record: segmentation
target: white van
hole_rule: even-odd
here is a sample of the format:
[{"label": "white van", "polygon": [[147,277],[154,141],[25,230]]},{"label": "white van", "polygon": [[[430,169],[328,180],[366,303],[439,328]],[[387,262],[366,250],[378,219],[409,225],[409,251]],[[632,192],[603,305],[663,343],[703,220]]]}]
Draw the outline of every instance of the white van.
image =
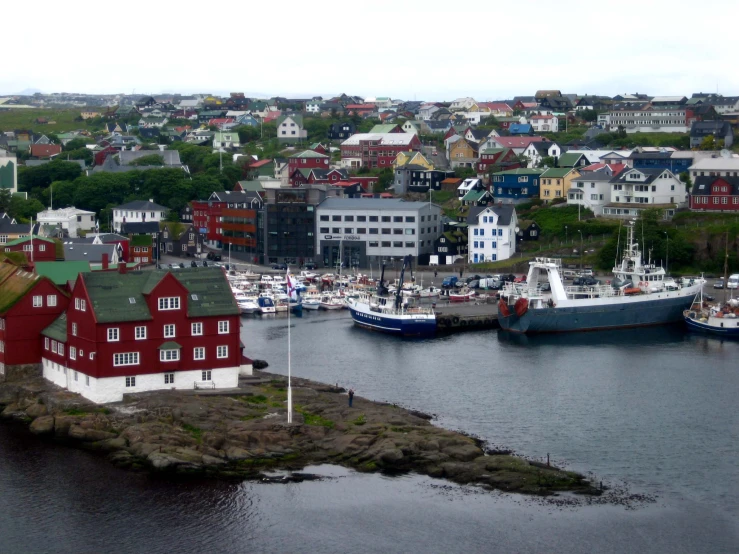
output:
[{"label": "white van", "polygon": [[727,289],[735,289],[739,288],[739,274],[733,274],[729,276],[726,286]]},{"label": "white van", "polygon": [[578,271],[566,269],[562,271],[562,275],[563,279],[573,279],[578,276]]}]

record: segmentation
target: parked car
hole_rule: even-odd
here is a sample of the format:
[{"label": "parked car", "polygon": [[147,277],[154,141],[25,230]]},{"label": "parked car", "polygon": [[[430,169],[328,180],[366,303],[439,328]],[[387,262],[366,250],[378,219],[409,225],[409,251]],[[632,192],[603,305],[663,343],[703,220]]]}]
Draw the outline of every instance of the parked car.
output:
[{"label": "parked car", "polygon": [[270,267],[274,270],[278,270],[287,271],[288,267],[289,266],[285,263],[273,263]]},{"label": "parked car", "polygon": [[469,288],[479,288],[480,284],[480,280],[476,279],[474,279],[467,284]]},{"label": "parked car", "polygon": [[315,263],[313,262],[306,262],[304,265],[304,269],[307,270],[315,270],[317,267]]},{"label": "parked car", "polygon": [[505,283],[506,282],[515,282],[516,276],[512,274],[502,274],[504,275],[500,275],[500,280]]},{"label": "parked car", "polygon": [[725,287],[725,283],[723,279],[718,279],[718,280],[714,282],[713,287],[715,289],[724,289]]},{"label": "parked car", "polygon": [[582,276],[584,277],[579,277],[574,279],[572,284],[575,286],[595,286],[600,284],[600,281],[591,277]]},{"label": "parked car", "polygon": [[192,268],[193,267],[198,267],[198,262],[194,260],[192,260],[190,264]]},{"label": "parked car", "polygon": [[185,264],[182,262],[180,262],[179,265],[180,268],[185,268]]},{"label": "parked car", "polygon": [[207,259],[209,260],[216,261],[220,261],[222,256],[211,251],[207,255]]},{"label": "parked car", "polygon": [[586,269],[579,271],[576,276],[583,277],[583,276],[590,277],[594,277],[594,272],[590,269]]},{"label": "parked car", "polygon": [[454,287],[458,280],[459,279],[455,276],[449,276],[445,278],[444,279],[442,283],[442,288],[449,288]]},{"label": "parked car", "polygon": [[517,275],[519,276],[515,276],[513,282],[516,283],[522,283],[526,282],[527,278],[527,276],[525,275]]}]

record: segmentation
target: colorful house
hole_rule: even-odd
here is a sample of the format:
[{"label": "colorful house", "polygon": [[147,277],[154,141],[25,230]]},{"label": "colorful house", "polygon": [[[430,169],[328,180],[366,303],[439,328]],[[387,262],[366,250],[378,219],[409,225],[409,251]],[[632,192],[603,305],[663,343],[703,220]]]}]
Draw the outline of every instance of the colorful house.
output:
[{"label": "colorful house", "polygon": [[68,296],[49,279],[24,270],[10,263],[0,264],[0,381],[7,379],[15,368],[21,369],[25,364],[41,364],[42,353],[39,338],[41,331],[66,310],[69,300]]},{"label": "colorful house", "polygon": [[99,403],[121,401],[124,393],[176,389],[224,389],[237,387],[240,372],[251,373],[242,355],[239,311],[224,272],[219,268],[190,268],[174,274],[167,271],[127,272],[124,264],[118,272],[102,272],[84,273],[79,276],[66,313],[59,316],[35,338],[43,350],[42,361],[44,377],[55,384]]},{"label": "colorful house", "polygon": [[551,168],[547,169],[541,174],[540,181],[540,198],[548,203],[557,198],[566,199],[568,191],[572,185],[572,180],[580,175],[578,169],[567,167]]},{"label": "colorful house", "polygon": [[37,236],[25,236],[5,243],[4,252],[24,252],[30,262],[49,261],[54,261],[58,258],[62,258],[64,256],[58,256],[57,249],[57,244],[55,240]]},{"label": "colorful house", "polygon": [[493,174],[492,179],[492,191],[496,199],[514,203],[522,202],[532,198],[538,198],[540,193],[539,187],[541,174],[545,171],[544,169],[522,168],[518,168]]}]

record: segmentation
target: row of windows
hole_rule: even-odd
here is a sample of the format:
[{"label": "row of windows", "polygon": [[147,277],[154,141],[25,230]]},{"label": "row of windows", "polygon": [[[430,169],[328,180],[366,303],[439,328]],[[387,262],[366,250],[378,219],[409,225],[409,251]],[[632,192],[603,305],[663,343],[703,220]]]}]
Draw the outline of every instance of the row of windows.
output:
[{"label": "row of windows", "polygon": [[[176,337],[176,328],[175,324],[165,324],[163,327],[163,334],[165,338],[172,338]],[[120,340],[120,335],[119,328],[108,328],[107,333],[107,338],[108,342],[115,342]],[[135,340],[143,340],[147,338],[147,326],[135,326]],[[191,325],[191,336],[197,336],[203,335],[203,322],[193,322]],[[230,327],[228,320],[218,321],[218,334],[225,334],[229,333]],[[77,324],[73,323],[72,334],[76,336],[77,332]]]},{"label": "row of windows", "polygon": [[[113,355],[113,365],[118,366],[139,365],[140,361],[140,352],[129,352],[127,353],[117,353]],[[177,361],[180,359],[180,349],[162,349],[160,352],[160,361],[164,362]],[[205,347],[195,347],[193,350],[193,360],[206,360],[206,351]],[[228,345],[216,346],[216,358],[221,359],[228,358]]]},{"label": "row of windows", "polygon": [[[26,252],[32,252],[33,250],[33,245],[29,243],[30,244],[24,244],[23,247],[23,251]],[[46,248],[46,244],[38,244],[38,251],[40,252],[44,252]]]},{"label": "row of windows", "polygon": [[486,261],[485,254],[480,253],[480,254],[476,253],[474,254],[473,255],[473,262],[476,263],[481,263],[487,261],[497,261],[497,254],[492,254]]},{"label": "row of windows", "polygon": [[[43,295],[34,295],[32,298],[32,304],[34,308],[43,307]],[[57,295],[46,295],[47,307],[53,307],[57,306]]]},{"label": "row of windows", "polygon": [[[377,247],[390,248],[390,247],[397,248],[401,248],[405,246],[407,248],[415,248],[416,244],[415,242],[411,242],[393,241],[395,242],[388,241],[384,241],[380,242],[376,241],[369,241],[367,246],[377,248]],[[423,240],[420,245],[423,246]]]},{"label": "row of windows", "polygon": [[[175,384],[175,373],[164,373],[164,384]],[[125,377],[125,385],[128,389],[136,386],[136,379],[135,375],[130,377]],[[201,381],[212,381],[212,370],[205,370],[201,372]],[[75,380],[77,380],[77,372],[75,372]],[[87,377],[87,385],[89,385],[89,377]]]},{"label": "row of windows", "polygon": [[[711,203],[715,205],[722,204],[728,204],[728,197],[724,196],[725,197],[713,197]],[[694,204],[709,204],[709,197],[703,196],[694,197]],[[732,204],[735,205],[739,204],[739,197],[732,197]]]},{"label": "row of windows", "polygon": [[[474,236],[485,236],[485,229],[483,228],[474,228],[473,232]],[[496,234],[496,229],[492,229],[491,231],[491,235],[489,236],[503,236],[503,230],[502,228],[498,228]]]},{"label": "row of windows", "polygon": [[[416,217],[414,216],[392,216],[392,222],[416,222]],[[351,215],[347,215],[343,216],[343,221],[350,222],[355,221],[355,216]],[[366,222],[368,216],[360,215],[356,216],[356,222]],[[342,221],[342,215],[331,215],[331,221]],[[329,221],[329,215],[320,215],[320,221]],[[391,216],[382,216],[382,222],[391,222]],[[378,216],[369,216],[369,221],[374,222],[378,221]]]},{"label": "row of windows", "polygon": [[482,248],[484,249],[486,244],[487,244],[491,245],[492,249],[497,249],[497,242],[495,241],[491,241],[487,242],[483,241],[474,241],[474,248]]}]

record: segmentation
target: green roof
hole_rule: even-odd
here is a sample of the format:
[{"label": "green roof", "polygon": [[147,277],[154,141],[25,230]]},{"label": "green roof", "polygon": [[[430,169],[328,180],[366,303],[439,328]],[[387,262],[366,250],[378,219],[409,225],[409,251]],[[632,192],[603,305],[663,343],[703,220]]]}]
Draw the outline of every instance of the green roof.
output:
[{"label": "green roof", "polygon": [[51,324],[42,331],[42,334],[52,339],[66,343],[67,339],[67,322],[66,313],[62,313],[59,317],[54,320]]},{"label": "green roof", "polygon": [[398,126],[395,124],[377,124],[368,132],[373,133],[389,133]]},{"label": "green roof", "polygon": [[261,192],[264,190],[262,182],[257,180],[251,181],[239,181],[239,185],[241,186],[244,191],[251,192]]},{"label": "green roof", "polygon": [[181,349],[182,347],[180,344],[174,341],[167,341],[163,343],[158,347],[159,350],[176,349]]},{"label": "green roof", "polygon": [[149,235],[133,235],[130,240],[130,246],[152,246],[152,237]]},{"label": "green roof", "polygon": [[4,313],[23,297],[31,288],[33,288],[40,278],[39,276],[23,270],[12,264],[0,264],[0,283],[3,283],[0,287],[0,314]]},{"label": "green roof", "polygon": [[579,160],[584,156],[584,154],[572,153],[565,153],[560,156],[557,164],[561,167],[574,167]]},{"label": "green roof", "polygon": [[472,190],[468,191],[462,199],[462,201],[469,202],[474,202],[478,200],[482,197],[487,193],[487,189],[477,190]]},{"label": "green roof", "polygon": [[541,176],[543,178],[563,178],[575,169],[571,167],[562,167],[560,168],[549,168],[544,171]]},{"label": "green roof", "polygon": [[291,158],[328,158],[328,156],[311,150],[306,150],[301,152],[296,153],[289,156]]},{"label": "green roof", "polygon": [[[5,246],[12,246],[25,243],[31,240],[30,235],[25,237],[19,238],[12,241],[5,243]],[[33,236],[33,241],[40,241],[48,243],[55,244],[55,241],[51,239],[38,236]]]},{"label": "green roof", "polygon": [[504,151],[507,148],[487,148],[479,152],[481,154],[496,154]]},{"label": "green roof", "polygon": [[202,317],[224,315],[236,315],[240,313],[229,284],[222,270],[214,266],[204,268],[187,268],[172,272],[161,270],[145,271],[134,271],[124,274],[117,272],[93,272],[82,275],[98,322],[105,323],[148,320],[152,319],[145,296],[151,293],[158,284],[169,274],[183,285],[188,291],[187,297],[183,299],[187,306],[187,312],[189,317]]},{"label": "green roof", "polygon": [[67,261],[45,262],[36,262],[35,267],[38,275],[47,277],[53,282],[58,285],[65,285],[69,281],[74,281],[80,273],[87,273],[91,271],[89,261]]},{"label": "green roof", "polygon": [[304,177],[308,178],[310,175],[312,171],[312,169],[303,168],[299,168],[298,170]]}]

